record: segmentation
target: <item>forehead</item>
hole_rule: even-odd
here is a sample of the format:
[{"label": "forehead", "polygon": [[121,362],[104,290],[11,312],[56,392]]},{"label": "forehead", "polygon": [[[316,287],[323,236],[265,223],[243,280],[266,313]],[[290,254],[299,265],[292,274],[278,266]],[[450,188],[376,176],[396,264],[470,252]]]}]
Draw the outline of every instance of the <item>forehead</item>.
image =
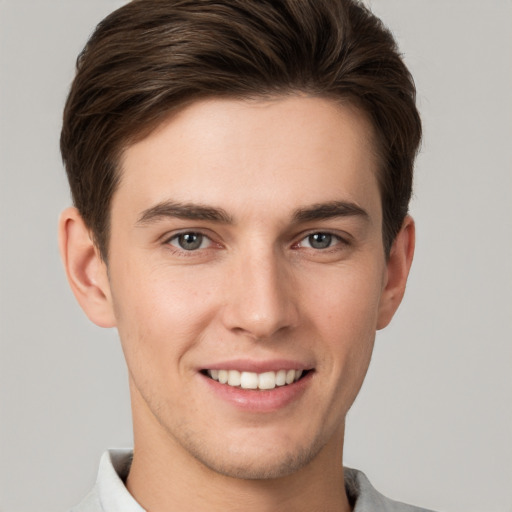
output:
[{"label": "forehead", "polygon": [[175,201],[194,202],[246,212],[249,206],[266,211],[271,204],[274,212],[307,204],[341,200],[348,200],[357,204],[367,201],[375,202],[377,159],[375,154],[373,129],[365,114],[356,108],[323,98],[298,96],[254,100],[210,99],[196,102],[171,116],[147,137],[127,148],[122,159],[120,185],[113,198],[113,211],[118,203],[128,203],[132,211],[139,211],[170,197]]}]

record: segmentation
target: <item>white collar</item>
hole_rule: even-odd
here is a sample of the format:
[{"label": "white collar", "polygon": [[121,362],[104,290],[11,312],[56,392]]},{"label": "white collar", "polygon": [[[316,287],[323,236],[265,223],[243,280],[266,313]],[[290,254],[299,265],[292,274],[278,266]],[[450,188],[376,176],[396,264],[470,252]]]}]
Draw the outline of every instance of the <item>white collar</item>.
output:
[{"label": "white collar", "polygon": [[110,512],[145,512],[143,508],[139,505],[127,489],[124,482],[128,474],[133,454],[132,450],[126,449],[120,450],[109,450],[103,454],[100,463],[96,484],[98,496],[100,502],[103,510]]}]

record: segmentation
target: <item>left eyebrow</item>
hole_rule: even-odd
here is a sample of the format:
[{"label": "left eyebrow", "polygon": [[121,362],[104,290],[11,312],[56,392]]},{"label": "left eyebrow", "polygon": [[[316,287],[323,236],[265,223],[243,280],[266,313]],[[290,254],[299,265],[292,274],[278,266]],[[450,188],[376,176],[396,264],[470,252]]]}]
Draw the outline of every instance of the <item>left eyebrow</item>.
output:
[{"label": "left eyebrow", "polygon": [[293,215],[293,221],[298,223],[311,221],[322,220],[339,217],[360,217],[367,221],[370,219],[368,212],[354,203],[341,201],[331,201],[333,202],[320,203],[296,210]]}]

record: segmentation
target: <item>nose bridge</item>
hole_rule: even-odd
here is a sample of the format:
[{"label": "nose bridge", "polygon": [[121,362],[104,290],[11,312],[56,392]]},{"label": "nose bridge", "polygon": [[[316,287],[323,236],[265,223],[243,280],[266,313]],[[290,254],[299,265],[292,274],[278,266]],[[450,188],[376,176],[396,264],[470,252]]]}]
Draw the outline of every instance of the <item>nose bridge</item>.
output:
[{"label": "nose bridge", "polygon": [[291,273],[282,254],[270,245],[252,244],[252,247],[247,247],[237,256],[234,270],[229,283],[228,301],[225,307],[224,318],[226,326],[231,330],[242,332],[254,338],[261,339],[268,338],[277,332],[288,327],[292,327],[296,324],[298,317],[293,288]]}]

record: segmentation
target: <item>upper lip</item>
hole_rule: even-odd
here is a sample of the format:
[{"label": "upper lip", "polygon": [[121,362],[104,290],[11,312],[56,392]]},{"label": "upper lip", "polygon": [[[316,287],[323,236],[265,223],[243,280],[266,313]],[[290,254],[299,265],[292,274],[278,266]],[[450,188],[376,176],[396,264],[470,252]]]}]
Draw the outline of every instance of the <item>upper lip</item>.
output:
[{"label": "upper lip", "polygon": [[235,370],[248,372],[261,373],[269,371],[289,370],[293,369],[298,370],[307,370],[312,369],[312,365],[303,362],[286,359],[275,359],[263,361],[240,359],[231,360],[213,363],[207,365],[201,368],[203,370]]}]

